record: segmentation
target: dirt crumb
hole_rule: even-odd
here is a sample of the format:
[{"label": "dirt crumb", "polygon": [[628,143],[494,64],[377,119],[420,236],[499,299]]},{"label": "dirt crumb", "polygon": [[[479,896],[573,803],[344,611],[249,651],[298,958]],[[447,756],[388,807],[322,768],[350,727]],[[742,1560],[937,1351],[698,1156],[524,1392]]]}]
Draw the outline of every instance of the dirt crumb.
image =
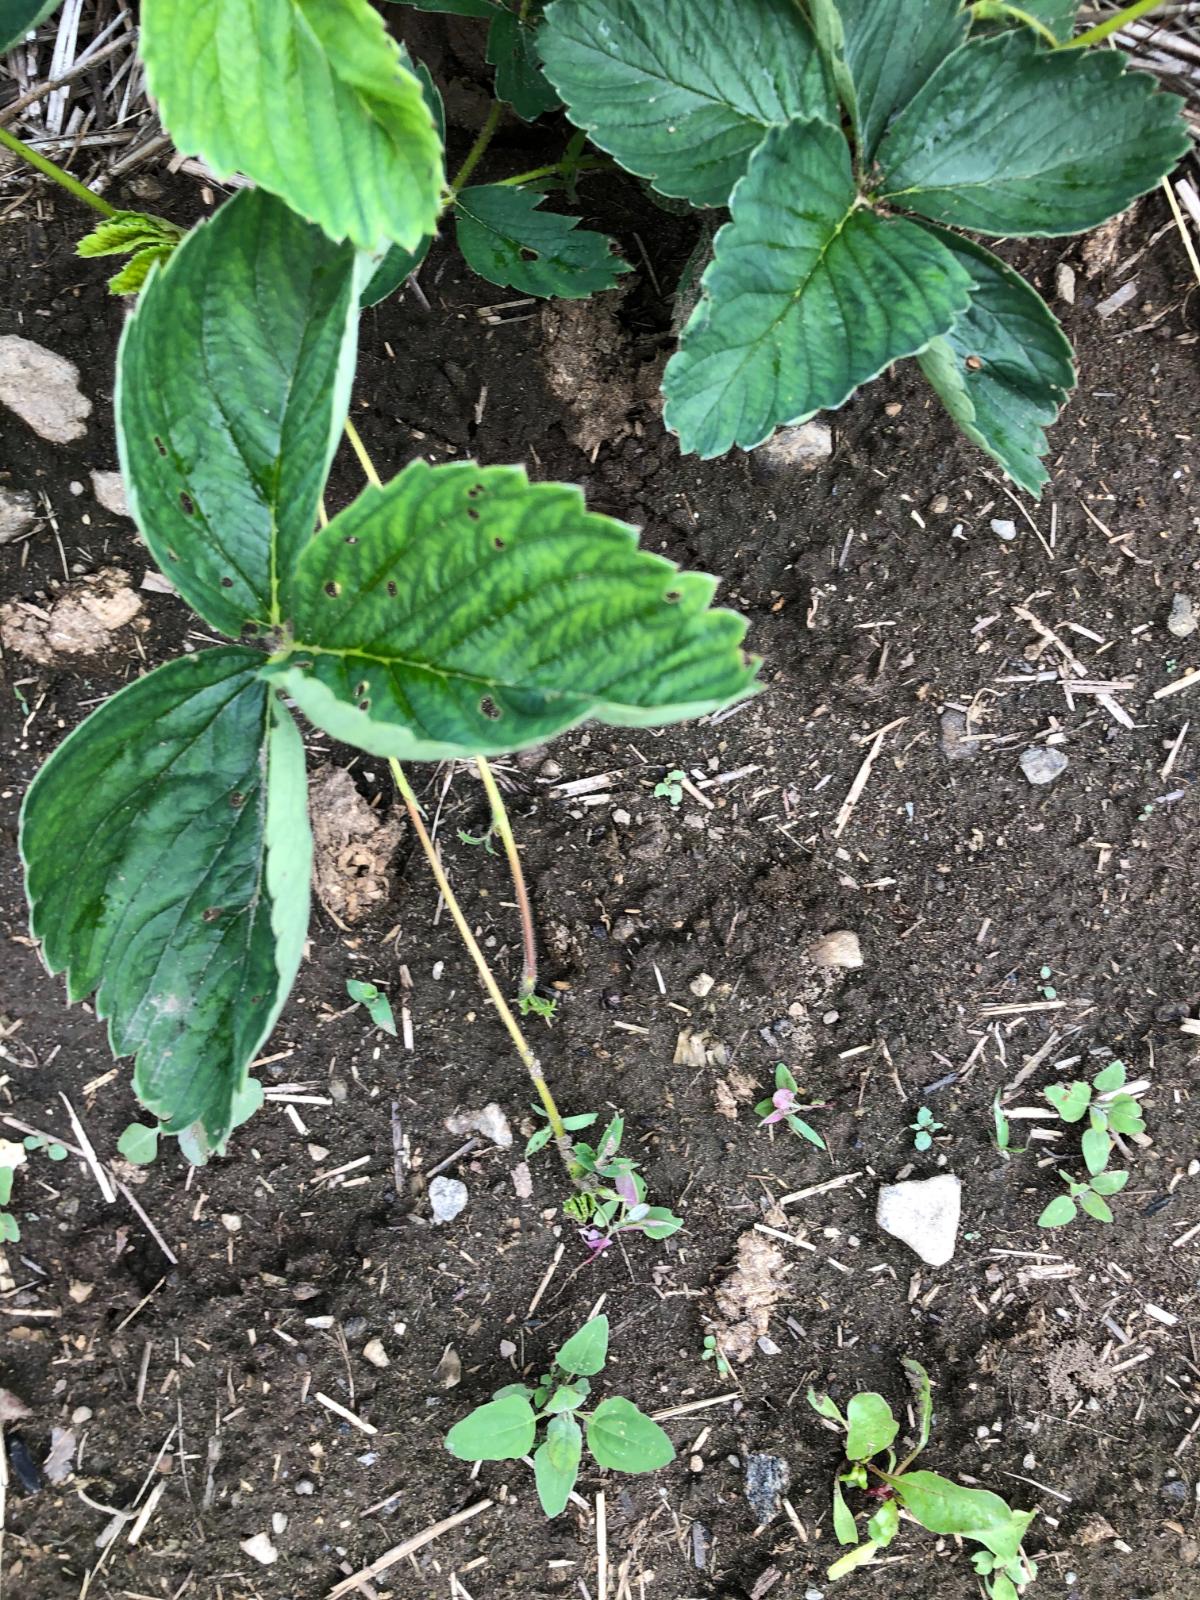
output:
[{"label": "dirt crumb", "polygon": [[542,307],[541,316],[546,343],[544,358],[548,384],[555,398],[563,403],[574,422],[569,431],[574,443],[590,458],[604,444],[612,444],[631,432],[630,414],[638,399],[625,338],[617,318],[620,290],[599,299],[555,302]]},{"label": "dirt crumb", "polygon": [[390,818],[381,818],[360,795],[348,771],[327,765],[311,775],[309,804],[314,846],[314,885],[321,903],[334,919],[349,924],[358,922],[390,894],[391,884],[389,865],[402,834],[402,824]]},{"label": "dirt crumb", "polygon": [[1045,1370],[1048,1391],[1052,1406],[1070,1408],[1088,1395],[1103,1397],[1111,1393],[1116,1386],[1116,1378],[1110,1369],[1106,1368],[1090,1345],[1078,1338],[1062,1341],[1045,1359]]},{"label": "dirt crumb", "polygon": [[0,606],[0,641],[5,647],[43,666],[54,666],[61,656],[94,656],[110,648],[113,633],[138,619],[137,626],[143,631],[147,621],[139,616],[143,602],[130,586],[129,574],[120,568],[103,568],[99,572],[79,579],[63,590],[47,609],[29,602],[14,600]]},{"label": "dirt crumb", "polygon": [[719,1321],[718,1346],[727,1358],[744,1365],[754,1353],[757,1340],[768,1332],[772,1310],[784,1292],[783,1278],[790,1269],[779,1247],[763,1234],[750,1229],[739,1238],[736,1265],[715,1292]]}]

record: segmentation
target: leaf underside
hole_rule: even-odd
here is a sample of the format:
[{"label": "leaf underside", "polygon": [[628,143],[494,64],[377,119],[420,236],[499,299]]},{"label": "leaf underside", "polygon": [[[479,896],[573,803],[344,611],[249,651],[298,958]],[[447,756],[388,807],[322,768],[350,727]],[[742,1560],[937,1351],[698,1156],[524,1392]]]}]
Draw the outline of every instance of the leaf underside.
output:
[{"label": "leaf underside", "polygon": [[929,224],[930,230],[971,274],[974,286],[970,303],[948,332],[918,357],[921,368],[956,423],[971,440],[998,461],[1015,483],[1037,498],[1049,477],[1041,459],[1048,447],[1044,429],[1054,423],[1076,382],[1072,349],[1056,318],[1027,281],[980,245]]},{"label": "leaf underside", "polygon": [[0,55],[18,43],[34,28],[56,10],[62,0],[0,0]]},{"label": "leaf underside", "polygon": [[1125,71],[1126,57],[1115,51],[1049,51],[1027,27],[974,40],[946,59],[892,123],[878,150],[883,200],[940,222],[996,236],[1056,236],[1085,231],[1123,210],[1135,197],[1153,187],[1190,147],[1179,98],[1157,91],[1149,74]]},{"label": "leaf underside", "polygon": [[502,185],[488,185],[462,189],[456,200],[457,241],[467,263],[477,274],[500,286],[543,297],[582,298],[614,287],[620,275],[631,269],[612,253],[612,243],[604,234],[578,229],[579,218],[538,210],[544,197],[535,191]]},{"label": "leaf underside", "polygon": [[417,79],[405,65],[380,16],[365,0],[238,0],[143,0],[141,49],[148,80],[166,126],[181,151],[202,156],[221,178],[240,171],[280,197],[336,240],[350,238],[361,250],[383,249],[390,241],[412,250],[435,227],[442,187],[441,146]]},{"label": "leaf underside", "polygon": [[651,181],[656,190],[701,206],[723,206],[768,128],[799,116],[838,119],[832,89],[808,26],[793,0],[739,0],[738,5],[697,6],[693,0],[557,0],[547,8],[539,42],[547,75],[565,101],[572,120],[628,170]]},{"label": "leaf underside", "polygon": [[247,620],[269,623],[278,617],[278,582],[312,534],[321,491],[348,406],[357,332],[355,257],[350,245],[336,245],[266,192],[246,190],[224,205],[213,219],[194,230],[147,286],[122,338],[115,403],[121,465],[133,514],[155,558],[191,606],[210,624],[235,638]]},{"label": "leaf underside", "polygon": [[716,583],[706,575],[685,572],[637,546],[635,529],[585,510],[579,490],[558,484],[530,484],[521,468],[457,464],[433,468],[417,460],[382,490],[368,489],[309,543],[284,591],[284,607],[296,640],[294,654],[275,667],[284,688],[318,728],[378,755],[420,760],[503,753],[535,743],[590,716],[629,727],[655,725],[701,714],[752,692],[756,665],[740,652],[745,623],[729,611],[708,609]]},{"label": "leaf underside", "polygon": [[818,410],[838,408],[859,385],[946,332],[968,304],[971,277],[957,259],[913,221],[881,218],[859,204],[847,144],[839,129],[820,121],[797,121],[770,132],[732,198],[732,221],[717,234],[714,258],[703,278],[704,293],[664,374],[665,422],[679,436],[682,449],[706,457],[719,456],[735,444],[751,450],[778,427],[804,421]]},{"label": "leaf underside", "polygon": [[108,1019],[112,1052],[136,1055],[135,1087],[141,1102],[175,1133],[199,1122],[209,1143],[219,1149],[232,1124],[249,1065],[272,1028],[299,966],[307,922],[311,847],[306,810],[303,747],[295,727],[260,677],[261,654],[229,645],[178,658],[131,684],[103,704],[65,740],[39,771],[24,801],[20,834],[33,927],[50,970],[67,972],[69,999],[75,1003],[95,991],[96,1015]]}]

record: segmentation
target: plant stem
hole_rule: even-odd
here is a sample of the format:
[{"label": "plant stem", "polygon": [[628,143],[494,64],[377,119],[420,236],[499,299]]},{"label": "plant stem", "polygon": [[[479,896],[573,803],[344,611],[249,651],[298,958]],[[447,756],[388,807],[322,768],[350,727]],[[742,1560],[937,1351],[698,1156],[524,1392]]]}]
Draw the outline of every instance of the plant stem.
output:
[{"label": "plant stem", "polygon": [[345,433],[369,483],[377,488],[382,488],[382,481],[353,422],[347,417],[344,426]]},{"label": "plant stem", "polygon": [[483,985],[498,1013],[530,1077],[554,1135],[554,1141],[565,1166],[574,1181],[573,1162],[569,1138],[555,1100],[542,1074],[537,1060],[509,1007],[457,900],[424,824],[417,799],[398,761],[390,757],[389,767],[431,871],[460,936],[473,960]]},{"label": "plant stem", "polygon": [[538,977],[538,962],[536,938],[531,906],[518,850],[508,814],[493,772],[486,758],[477,755],[476,764],[491,806],[494,824],[503,844],[510,870],[521,923],[523,942],[523,969],[518,993],[521,1000],[535,994]]},{"label": "plant stem", "polygon": [[482,129],[466,158],[450,185],[451,198],[456,196],[473,172],[486,151],[499,126],[503,113],[503,107],[499,101],[494,101]]},{"label": "plant stem", "polygon": [[617,164],[607,157],[583,157],[576,160],[565,156],[561,161],[527,171],[511,177],[497,180],[497,186],[517,186],[548,177],[559,175],[568,175],[579,172],[616,170]]},{"label": "plant stem", "polygon": [[109,218],[117,215],[117,208],[89,189],[68,172],[28,145],[5,128],[0,127],[0,145],[8,149],[42,174],[50,179],[77,199]]},{"label": "plant stem", "polygon": [[1134,0],[1134,2],[1105,19],[1092,28],[1059,46],[1060,49],[1081,49],[1099,43],[1131,22],[1147,14],[1162,4],[1164,0]]}]

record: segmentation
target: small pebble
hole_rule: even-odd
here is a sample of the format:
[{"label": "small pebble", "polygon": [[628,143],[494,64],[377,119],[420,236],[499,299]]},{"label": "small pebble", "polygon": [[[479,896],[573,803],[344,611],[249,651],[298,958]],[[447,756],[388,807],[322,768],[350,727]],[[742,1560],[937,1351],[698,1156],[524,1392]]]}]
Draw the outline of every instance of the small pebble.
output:
[{"label": "small pebble", "polygon": [[931,515],[941,515],[946,513],[949,508],[949,497],[945,494],[938,494],[929,502],[928,511]]},{"label": "small pebble", "polygon": [[859,937],[855,932],[848,930],[837,930],[826,935],[809,947],[809,955],[817,966],[830,969],[860,969],[864,963]]},{"label": "small pebble", "polygon": [[440,1175],[432,1180],[429,1186],[429,1199],[435,1224],[450,1223],[468,1206],[469,1192],[465,1184],[460,1180]]},{"label": "small pebble", "polygon": [[1075,301],[1075,289],[1076,277],[1075,272],[1069,263],[1060,262],[1055,269],[1055,283],[1057,296],[1066,303],[1073,305]]},{"label": "small pebble", "polygon": [[698,1454],[694,1454],[690,1457],[689,1464],[689,1468],[692,1473],[699,1474],[704,1470],[704,1459]]},{"label": "small pebble", "polygon": [[1015,522],[1007,519],[992,519],[990,525],[993,532],[1001,539],[1007,541],[1015,540],[1017,533]]},{"label": "small pebble", "polygon": [[301,1478],[296,1483],[294,1487],[294,1493],[299,1496],[312,1496],[315,1491],[315,1486],[313,1482],[306,1478]]},{"label": "small pebble", "polygon": [[691,993],[698,998],[704,999],[714,987],[715,979],[706,972],[701,972],[691,980],[688,986]]},{"label": "small pebble", "polygon": [[1173,598],[1167,624],[1168,631],[1175,637],[1181,639],[1190,637],[1200,625],[1200,620],[1197,616],[1195,602],[1189,594],[1177,593]]},{"label": "small pebble", "polygon": [[381,1340],[377,1337],[369,1340],[363,1349],[363,1357],[374,1366],[381,1369],[389,1366],[389,1358]]},{"label": "small pebble", "polygon": [[248,1556],[264,1565],[273,1565],[278,1559],[279,1553],[267,1533],[262,1532],[239,1542],[239,1548]]},{"label": "small pebble", "polygon": [[277,1536],[285,1532],[288,1524],[288,1519],[287,1515],[281,1512],[274,1512],[271,1517],[272,1529],[273,1533]]},{"label": "small pebble", "polygon": [[93,1417],[93,1412],[92,1408],[85,1406],[79,1406],[72,1413],[71,1420],[73,1424],[80,1425]]},{"label": "small pebble", "polygon": [[1068,756],[1060,750],[1044,746],[1035,746],[1024,751],[1019,760],[1020,768],[1031,785],[1040,786],[1051,784],[1065,772],[1069,764]]},{"label": "small pebble", "polygon": [[235,1234],[241,1231],[242,1225],[242,1220],[239,1215],[232,1213],[222,1213],[220,1219],[223,1226],[229,1234]]},{"label": "small pebble", "polygon": [[978,752],[978,744],[966,737],[969,727],[967,715],[960,710],[949,708],[942,713],[940,720],[940,745],[942,752],[948,760],[955,761],[971,760]]},{"label": "small pebble", "polygon": [[1160,1491],[1160,1497],[1168,1507],[1176,1508],[1184,1505],[1189,1497],[1186,1483],[1180,1479],[1171,1479],[1164,1483]]}]

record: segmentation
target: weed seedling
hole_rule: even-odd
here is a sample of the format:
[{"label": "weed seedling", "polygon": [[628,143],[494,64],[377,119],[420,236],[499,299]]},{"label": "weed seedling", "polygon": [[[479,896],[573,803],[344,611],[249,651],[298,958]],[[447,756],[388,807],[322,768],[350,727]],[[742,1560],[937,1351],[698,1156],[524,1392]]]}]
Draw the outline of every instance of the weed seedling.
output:
[{"label": "weed seedling", "polygon": [[[451,1454],[463,1461],[519,1460],[532,1452],[538,1498],[547,1517],[555,1517],[564,1511],[580,1470],[584,1438],[579,1418],[585,1419],[587,1447],[598,1466],[630,1474],[653,1472],[674,1460],[675,1450],[665,1431],[624,1396],[607,1397],[590,1410],[584,1408],[592,1390],[588,1380],[602,1372],[607,1360],[609,1323],[604,1314],[589,1321],[558,1350],[549,1369],[533,1386],[515,1382],[496,1391],[491,1401],[477,1408],[450,1430],[444,1442]],[[540,1444],[534,1447],[542,1422],[547,1424]]]},{"label": "weed seedling", "polygon": [[623,1117],[615,1116],[594,1148],[580,1141],[572,1145],[572,1154],[584,1185],[563,1204],[564,1214],[581,1224],[580,1235],[594,1258],[605,1251],[621,1233],[639,1232],[653,1241],[667,1239],[684,1225],[668,1208],[648,1205],[646,1185],[633,1158],[618,1154],[624,1133]]},{"label": "weed seedling", "polygon": [[363,1006],[367,1011],[374,1026],[395,1037],[397,1032],[392,1009],[389,999],[374,983],[351,979],[346,981],[346,990],[352,1001]]},{"label": "weed seedling", "polygon": [[918,1111],[916,1119],[909,1127],[914,1135],[913,1143],[916,1150],[922,1152],[929,1150],[932,1146],[934,1134],[945,1129],[945,1125],[935,1119],[929,1107],[922,1105]]},{"label": "weed seedling", "polygon": [[682,781],[685,775],[682,769],[675,768],[669,770],[663,779],[656,784],[653,791],[653,795],[658,798],[666,798],[674,809],[682,803],[683,794]]},{"label": "weed seedling", "polygon": [[792,1073],[783,1063],[777,1063],[775,1071],[775,1090],[771,1097],[756,1104],[755,1112],[761,1118],[760,1127],[771,1126],[783,1122],[797,1135],[822,1150],[827,1150],[824,1138],[797,1113],[801,1111],[824,1108],[825,1102],[801,1104],[798,1099],[799,1087]]},{"label": "weed seedling", "polygon": [[[902,1509],[931,1533],[969,1539],[985,1547],[973,1560],[989,1600],[1014,1600],[1036,1576],[1036,1567],[1021,1552],[1022,1539],[1036,1512],[1013,1511],[1001,1497],[990,1491],[966,1487],[933,1472],[910,1470],[928,1442],[933,1421],[932,1392],[929,1376],[920,1362],[904,1357],[903,1364],[913,1391],[917,1423],[917,1440],[899,1464],[893,1446],[901,1428],[885,1398],[874,1392],[859,1392],[850,1399],[844,1415],[829,1396],[807,1391],[810,1406],[844,1433],[846,1465],[833,1482],[833,1526],[838,1542],[853,1547],[827,1570],[833,1581],[870,1562],[897,1537]],[[867,1539],[861,1541],[856,1516],[847,1503],[842,1485],[863,1492],[875,1506],[866,1524]]]},{"label": "weed seedling", "polygon": [[727,1358],[721,1352],[715,1335],[709,1334],[704,1337],[701,1358],[703,1362],[712,1361],[716,1372],[721,1378],[733,1379],[733,1369]]},{"label": "weed seedling", "polygon": [[1050,1201],[1038,1218],[1038,1226],[1046,1229],[1065,1226],[1076,1220],[1079,1208],[1095,1220],[1104,1223],[1113,1223],[1114,1217],[1106,1199],[1121,1191],[1127,1183],[1130,1175],[1128,1171],[1105,1171],[1092,1175],[1084,1182],[1077,1181],[1059,1168],[1059,1174],[1068,1191]]},{"label": "weed seedling", "polygon": [[1075,1125],[1087,1117],[1090,1124],[1082,1136],[1081,1149],[1089,1174],[1095,1175],[1103,1172],[1107,1166],[1115,1135],[1137,1135],[1144,1132],[1145,1125],[1137,1098],[1126,1089],[1127,1076],[1124,1062],[1114,1059],[1088,1084],[1082,1080],[1052,1085],[1044,1091],[1045,1097],[1064,1122]]},{"label": "weed seedling", "polygon": [[54,1162],[66,1160],[68,1150],[58,1142],[40,1135],[27,1135],[21,1143],[0,1139],[0,1244],[19,1241],[20,1229],[15,1215],[6,1209],[10,1203],[16,1169],[27,1161],[28,1155],[41,1150]]},{"label": "weed seedling", "polygon": [[156,1159],[160,1132],[159,1127],[151,1127],[135,1122],[127,1126],[119,1137],[117,1147],[120,1154],[133,1165],[149,1165]]},{"label": "weed seedling", "polygon": [[1011,1122],[1001,1106],[1002,1090],[997,1090],[992,1107],[994,1127],[994,1144],[998,1152],[1006,1159],[1015,1154],[1023,1153],[1029,1146],[1015,1147],[1011,1145]]}]

